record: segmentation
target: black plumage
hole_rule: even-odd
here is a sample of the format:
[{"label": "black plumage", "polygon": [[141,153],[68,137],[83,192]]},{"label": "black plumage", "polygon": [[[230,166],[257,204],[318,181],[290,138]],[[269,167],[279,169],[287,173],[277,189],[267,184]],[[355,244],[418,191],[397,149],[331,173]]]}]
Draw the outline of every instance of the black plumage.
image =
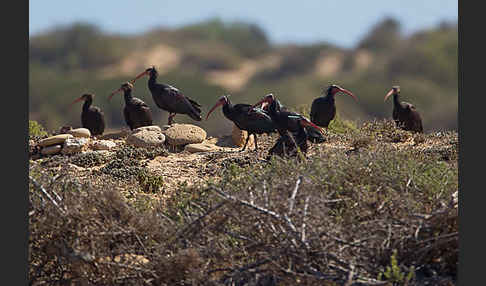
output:
[{"label": "black plumage", "polygon": [[310,126],[308,120],[304,118],[295,118],[299,123],[297,131],[290,133],[285,134],[279,137],[273,147],[269,151],[267,159],[273,155],[277,155],[282,157],[289,156],[289,157],[296,156],[298,152],[296,146],[298,146],[300,151],[305,154],[307,153],[309,147],[307,143],[309,139],[308,132],[306,131],[306,127]]},{"label": "black plumage", "polygon": [[84,94],[73,102],[73,104],[83,100],[84,102],[82,109],[81,118],[82,127],[88,129],[92,135],[99,135],[103,134],[105,127],[104,112],[98,107],[92,105],[94,94]]},{"label": "black plumage", "polygon": [[328,128],[329,124],[335,117],[336,113],[335,96],[338,92],[342,92],[348,94],[356,100],[356,98],[351,92],[336,85],[332,84],[327,88],[326,95],[314,99],[311,106],[310,117],[310,121],[319,126],[323,127]]},{"label": "black plumage", "polygon": [[178,89],[172,86],[166,84],[158,83],[156,81],[158,73],[155,67],[150,67],[136,77],[136,78],[131,81],[133,83],[143,76],[147,75],[149,76],[148,87],[152,95],[154,101],[158,107],[168,112],[169,112],[168,123],[170,126],[173,122],[173,117],[177,114],[185,114],[197,121],[202,121],[201,112],[201,105],[185,95]]},{"label": "black plumage", "polygon": [[124,118],[126,123],[130,128],[132,130],[136,128],[145,126],[149,126],[153,125],[153,123],[151,111],[148,105],[140,99],[132,96],[132,91],[133,85],[127,82],[123,84],[120,88],[116,90],[110,95],[109,99],[111,99],[113,95],[121,91],[124,91],[125,106],[123,110]]},{"label": "black plumage", "polygon": [[262,134],[264,133],[269,134],[276,131],[274,123],[266,111],[258,108],[254,108],[249,104],[239,104],[233,105],[227,96],[221,96],[208,113],[206,119],[206,121],[209,116],[218,106],[222,105],[223,113],[225,117],[233,122],[239,129],[247,131],[248,135],[244,146],[241,151],[244,151],[247,145],[250,135],[254,135],[255,146],[255,150],[258,150],[257,141],[257,134]]},{"label": "black plumage", "polygon": [[[273,148],[280,148],[279,145],[283,143],[282,150],[288,150],[295,148],[295,144],[288,142],[293,142],[292,139],[296,141],[298,146],[301,146],[307,150],[307,141],[323,143],[325,139],[320,128],[314,124],[302,115],[298,113],[290,111],[283,107],[273,94],[268,94],[260,101],[253,106],[254,107],[263,104],[263,105],[268,104],[269,105],[262,107],[266,110],[268,110],[268,114],[274,123],[280,136]],[[289,131],[293,138],[289,137]]]},{"label": "black plumage", "polygon": [[392,117],[398,127],[404,130],[417,132],[419,133],[423,133],[423,129],[422,120],[420,115],[415,106],[410,103],[400,101],[400,86],[393,86],[391,90],[386,94],[384,101],[386,101],[389,96],[393,94],[393,106]]}]

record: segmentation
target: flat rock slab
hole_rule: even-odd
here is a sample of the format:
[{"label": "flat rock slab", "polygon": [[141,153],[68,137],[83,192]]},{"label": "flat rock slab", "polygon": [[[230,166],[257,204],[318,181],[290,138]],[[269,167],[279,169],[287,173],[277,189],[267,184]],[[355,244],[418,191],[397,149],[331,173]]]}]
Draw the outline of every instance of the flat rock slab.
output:
[{"label": "flat rock slab", "polygon": [[110,140],[96,140],[92,142],[91,143],[91,148],[94,150],[110,150],[116,147],[117,145],[116,143]]},{"label": "flat rock slab", "polygon": [[75,137],[84,137],[88,138],[92,135],[91,134],[89,130],[90,129],[84,128],[75,128],[77,129],[72,129],[67,131],[66,133],[69,134],[73,135]]},{"label": "flat rock slab", "polygon": [[156,125],[151,125],[153,126],[145,126],[137,128],[132,130],[132,134],[135,133],[142,131],[156,131],[160,132],[162,131],[160,127]]},{"label": "flat rock slab", "polygon": [[74,136],[70,134],[60,134],[58,135],[52,136],[41,140],[39,141],[38,146],[44,147],[57,144],[62,144],[67,138],[71,138]]},{"label": "flat rock slab", "polygon": [[138,147],[155,147],[163,145],[165,141],[165,135],[158,131],[151,131],[143,130],[132,134],[127,137],[126,142],[128,144]]},{"label": "flat rock slab", "polygon": [[196,143],[194,144],[189,144],[185,146],[184,150],[192,153],[203,152],[205,152],[218,151],[220,148],[213,144],[209,143]]},{"label": "flat rock slab", "polygon": [[44,146],[41,150],[41,154],[46,155],[48,155],[60,153],[62,149],[62,145],[58,145],[53,145],[45,147]]},{"label": "flat rock slab", "polygon": [[88,148],[89,138],[79,137],[80,138],[76,137],[72,138],[69,138],[65,140],[63,145],[62,152],[64,154],[72,154],[81,152],[87,149]]},{"label": "flat rock slab", "polygon": [[206,139],[207,134],[205,130],[195,125],[189,124],[174,124],[164,131],[168,143],[175,146],[182,145],[190,144],[201,143]]}]

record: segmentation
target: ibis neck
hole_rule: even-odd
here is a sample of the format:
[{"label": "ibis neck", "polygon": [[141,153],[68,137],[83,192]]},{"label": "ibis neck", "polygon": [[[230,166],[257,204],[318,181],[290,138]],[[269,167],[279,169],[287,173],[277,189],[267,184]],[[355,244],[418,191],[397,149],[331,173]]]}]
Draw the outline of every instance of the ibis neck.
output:
[{"label": "ibis neck", "polygon": [[326,97],[328,101],[333,102],[335,101],[335,94],[331,93],[327,93]]},{"label": "ibis neck", "polygon": [[393,99],[394,105],[399,107],[401,108],[403,107],[400,101],[400,97],[398,93],[394,93],[393,95]]},{"label": "ibis neck", "polygon": [[124,91],[124,95],[125,103],[128,104],[129,104],[129,103],[133,97],[132,95],[132,91],[130,90],[126,90]]},{"label": "ibis neck", "polygon": [[231,118],[231,113],[233,109],[233,106],[229,99],[227,99],[227,101],[223,104],[222,111],[223,109],[223,113],[227,118]]},{"label": "ibis neck", "polygon": [[151,74],[149,77],[148,84],[149,88],[151,88],[155,86],[156,84],[157,75],[155,74]]},{"label": "ibis neck", "polygon": [[92,104],[92,100],[93,99],[89,98],[87,99],[86,99],[83,105],[83,110],[88,110],[91,104]]}]

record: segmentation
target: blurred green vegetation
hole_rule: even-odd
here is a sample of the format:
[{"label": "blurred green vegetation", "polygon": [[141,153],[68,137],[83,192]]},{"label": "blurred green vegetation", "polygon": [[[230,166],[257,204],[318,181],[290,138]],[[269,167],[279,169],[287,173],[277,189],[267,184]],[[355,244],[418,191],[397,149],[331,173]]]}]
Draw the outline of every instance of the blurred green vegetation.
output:
[{"label": "blurred green vegetation", "polygon": [[[336,83],[352,91],[358,98],[358,103],[347,96],[337,96],[336,103],[340,118],[359,123],[371,120],[391,117],[392,101],[383,102],[383,98],[392,85],[401,85],[402,100],[413,103],[422,115],[425,131],[457,129],[458,87],[458,36],[457,23],[443,23],[437,27],[405,36],[400,32],[400,23],[390,17],[376,24],[354,48],[346,49],[324,42],[305,45],[288,44],[282,45],[271,44],[263,30],[255,24],[240,22],[225,22],[217,18],[175,29],[158,28],[140,35],[127,36],[104,33],[98,26],[87,23],[76,23],[30,37],[29,62],[29,118],[39,122],[49,130],[58,130],[62,125],[80,126],[81,104],[69,106],[71,102],[85,92],[96,94],[93,104],[103,109],[107,123],[107,130],[125,128],[122,112],[124,103],[120,95],[107,101],[107,96],[123,82],[131,79],[149,65],[162,66],[158,81],[173,85],[203,106],[203,117],[221,95],[230,94],[233,103],[254,103],[267,93],[272,92],[290,109],[310,108],[311,101],[320,95],[330,83]],[[229,134],[232,124],[218,111],[207,121],[196,122],[184,115],[175,116],[176,122],[193,123],[206,129],[210,136]],[[147,87],[146,78],[135,83],[134,95],[145,101],[152,109],[156,125],[162,125],[167,123],[167,113],[157,108]],[[164,45],[176,50],[178,57],[171,66],[161,62],[174,55],[163,55],[153,59],[140,57],[151,50],[157,49],[158,45]],[[240,86],[227,85],[228,81],[241,81]],[[131,67],[127,73],[126,61],[131,61]],[[107,66],[113,70],[107,74]]]}]

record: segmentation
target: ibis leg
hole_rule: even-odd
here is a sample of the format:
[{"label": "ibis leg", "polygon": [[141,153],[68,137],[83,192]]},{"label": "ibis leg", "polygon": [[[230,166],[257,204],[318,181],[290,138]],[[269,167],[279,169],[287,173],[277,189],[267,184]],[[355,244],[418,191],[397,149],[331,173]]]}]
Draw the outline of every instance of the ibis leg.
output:
[{"label": "ibis leg", "polygon": [[247,138],[243,148],[240,152],[244,151],[246,147],[249,140],[251,134],[247,134]]}]

